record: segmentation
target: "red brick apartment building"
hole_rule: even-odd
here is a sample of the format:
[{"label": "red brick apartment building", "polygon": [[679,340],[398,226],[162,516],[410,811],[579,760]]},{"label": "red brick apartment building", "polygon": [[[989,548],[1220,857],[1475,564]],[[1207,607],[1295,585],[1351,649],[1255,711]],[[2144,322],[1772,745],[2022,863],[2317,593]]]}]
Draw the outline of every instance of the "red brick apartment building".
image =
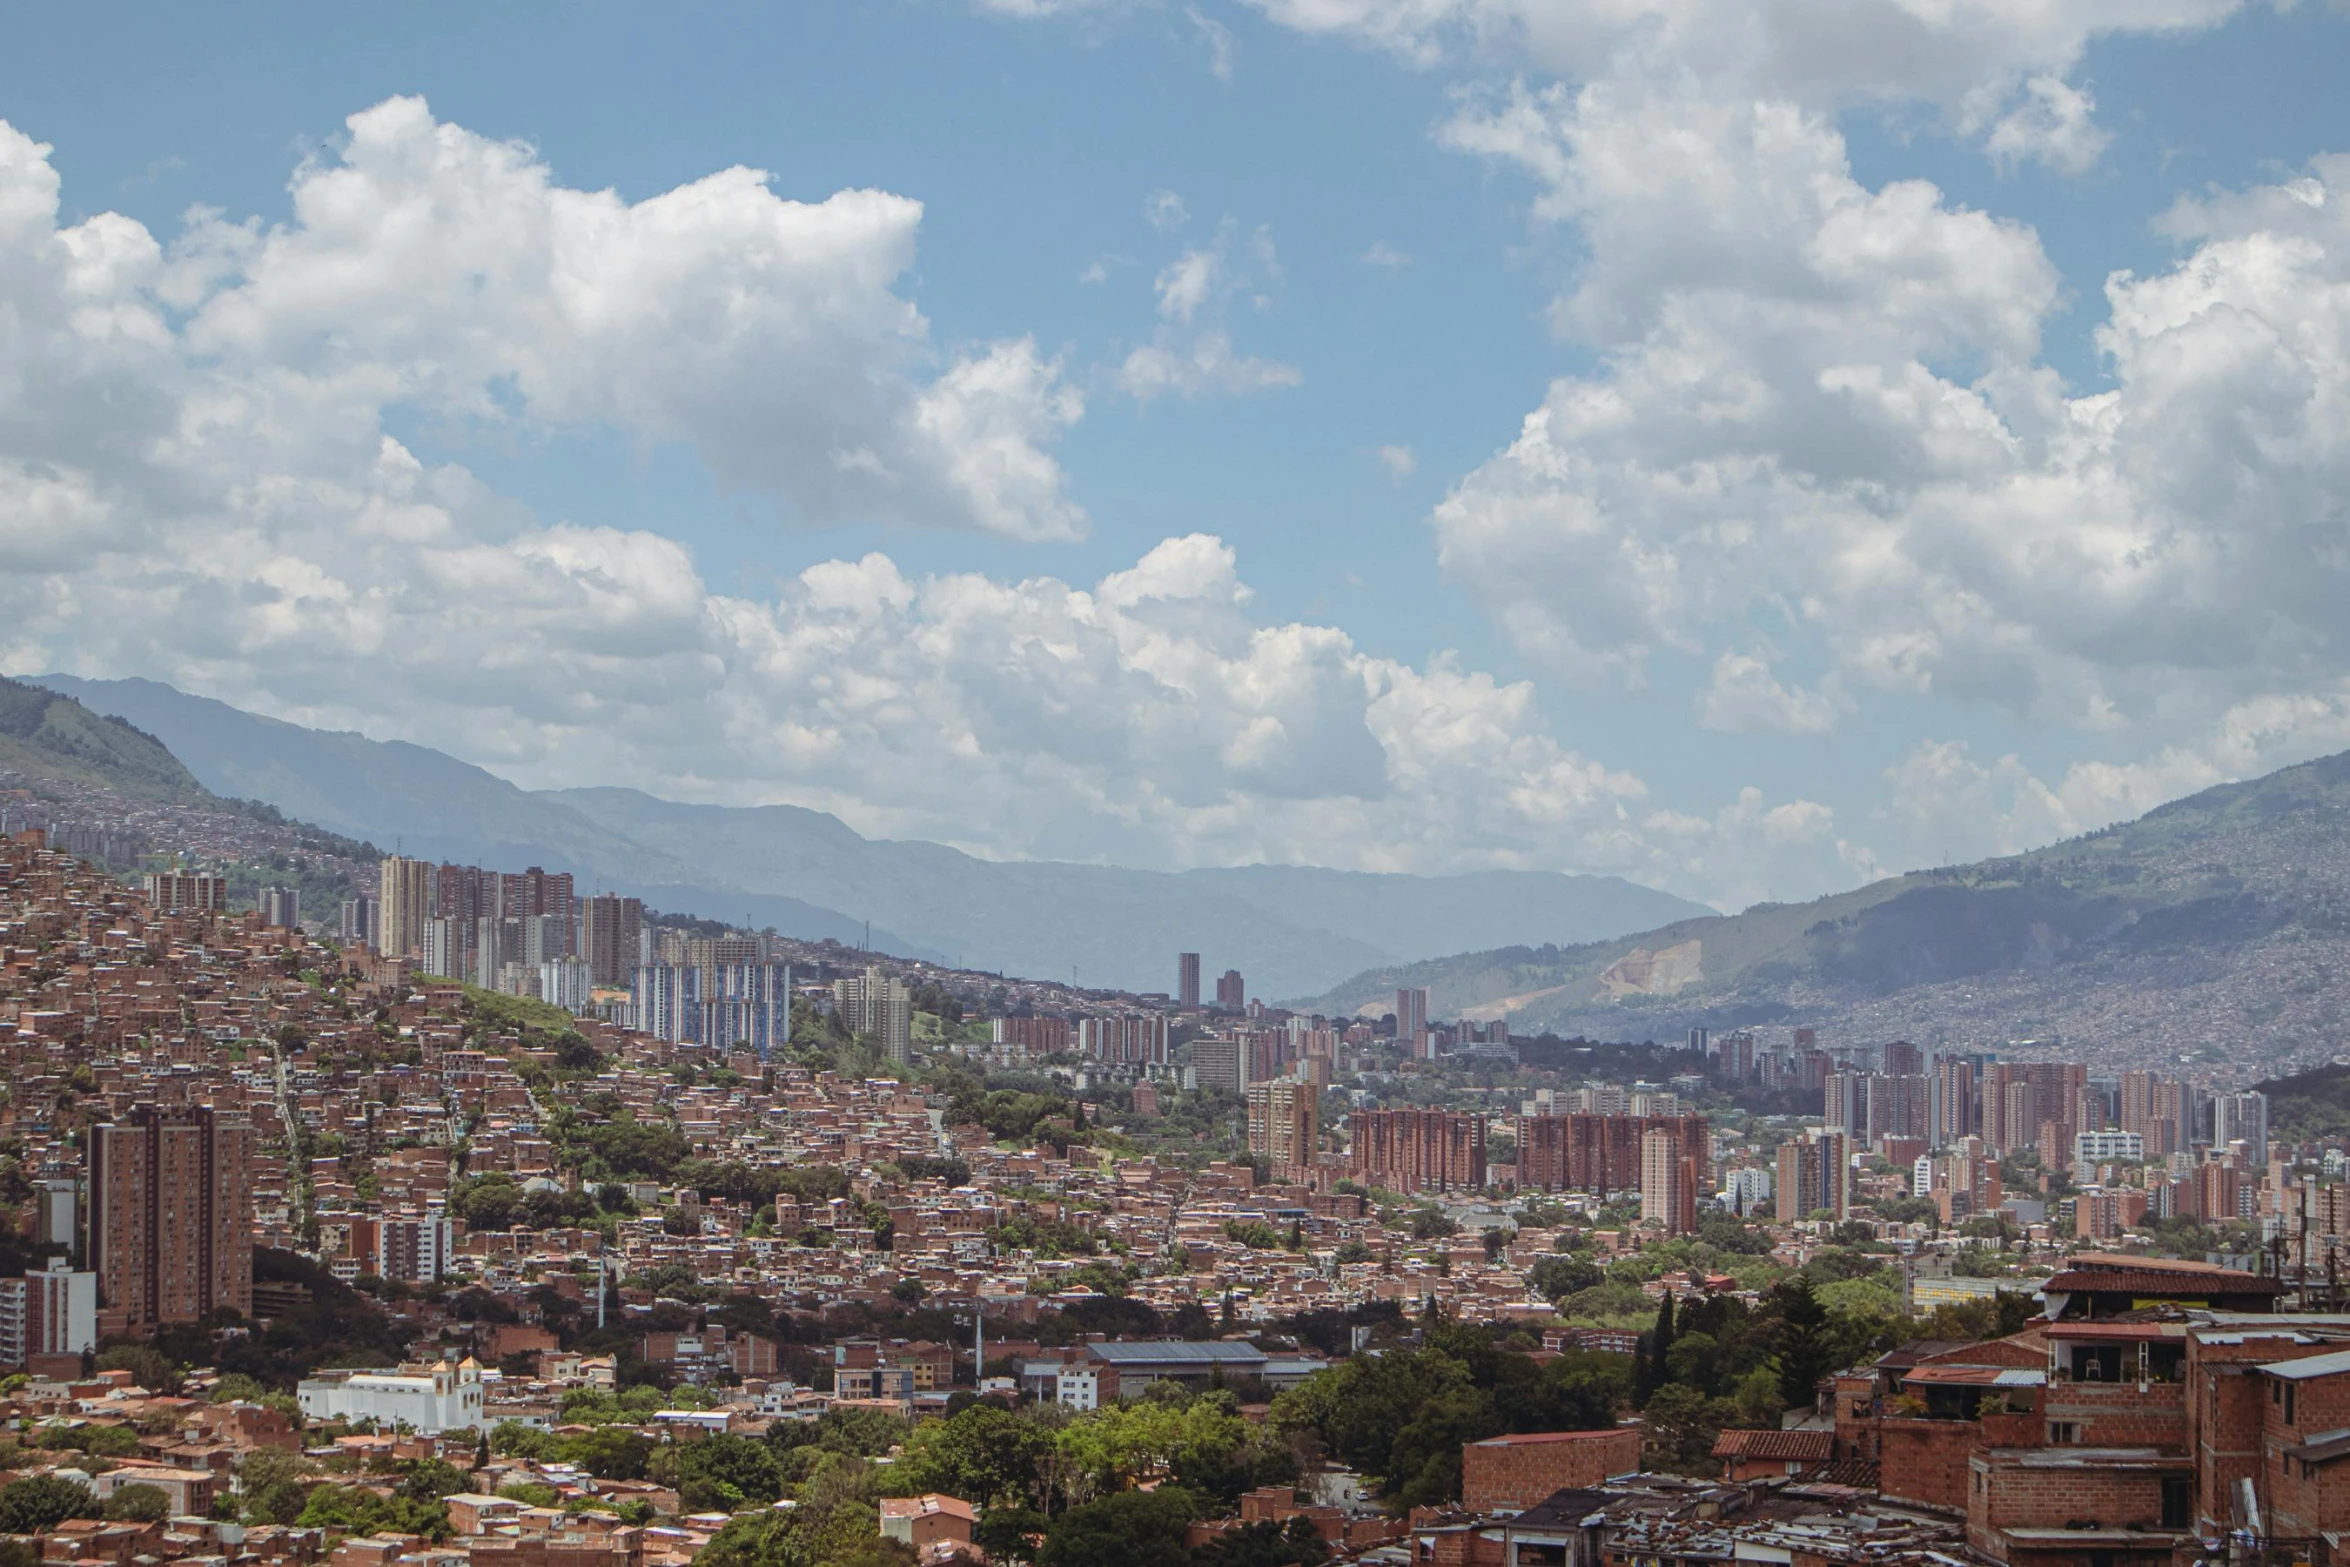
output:
[{"label": "red brick apartment building", "polygon": [[1704,1115],[1656,1116],[1567,1114],[1518,1117],[1518,1181],[1521,1187],[1550,1191],[1580,1191],[1604,1194],[1640,1189],[1642,1183],[1642,1139],[1648,1131],[1667,1131],[1678,1136],[1681,1155],[1710,1173],[1710,1129]]},{"label": "red brick apartment building", "polygon": [[[2350,1316],[2277,1314],[2149,1303],[2121,1319],[2067,1316],[1988,1343],[1916,1345],[1835,1379],[1834,1457],[1876,1466],[1878,1490],[1887,1500],[1964,1516],[1971,1548],[2010,1567],[2170,1567],[2176,1552],[2196,1553],[2196,1541],[2248,1527],[2275,1543],[2306,1542],[2350,1527]],[[2229,1298],[2268,1282],[2200,1268],[2173,1271],[2172,1295]],[[2124,1268],[2116,1265],[2082,1270],[2140,1289],[2149,1270]],[[2082,1310],[2097,1290],[2050,1291],[2063,1310]]]},{"label": "red brick apartment building", "polygon": [[1487,1179],[1485,1117],[1473,1113],[1430,1110],[1356,1111],[1351,1120],[1350,1172],[1361,1182],[1401,1192],[1483,1189]]}]

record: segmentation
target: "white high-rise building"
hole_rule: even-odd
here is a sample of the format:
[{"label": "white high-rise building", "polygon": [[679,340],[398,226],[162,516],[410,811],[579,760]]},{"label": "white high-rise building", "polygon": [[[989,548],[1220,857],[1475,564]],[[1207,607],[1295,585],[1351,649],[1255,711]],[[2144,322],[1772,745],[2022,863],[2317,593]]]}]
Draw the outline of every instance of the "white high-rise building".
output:
[{"label": "white high-rise building", "polygon": [[45,1271],[0,1281],[0,1365],[23,1369],[34,1357],[79,1355],[96,1347],[97,1278],[95,1272],[73,1271],[65,1258],[53,1258]]},{"label": "white high-rise building", "polygon": [[2268,1106],[2266,1096],[2256,1091],[2214,1094],[2212,1099],[2214,1146],[2223,1149],[2238,1141],[2246,1143],[2250,1167],[2256,1168],[2267,1162]]},{"label": "white high-rise building", "polygon": [[539,966],[539,992],[541,999],[579,1016],[587,1015],[593,1007],[593,969],[586,960],[574,956],[541,962]]},{"label": "white high-rise building", "polygon": [[1732,1170],[1725,1175],[1724,1196],[1729,1207],[1741,1216],[1758,1213],[1771,1205],[1773,1198],[1772,1172],[1767,1168],[1756,1166]]},{"label": "white high-rise building", "polygon": [[2144,1158],[2143,1135],[2136,1131],[2098,1130],[2077,1132],[2074,1142],[2074,1166],[2081,1167],[2107,1162],[2140,1163]]},{"label": "white high-rise building", "polygon": [[[454,920],[436,916],[423,922],[418,947],[409,950],[420,950],[423,973],[453,979],[462,977],[464,952],[462,938]],[[394,950],[387,946],[385,950],[388,954]]]}]

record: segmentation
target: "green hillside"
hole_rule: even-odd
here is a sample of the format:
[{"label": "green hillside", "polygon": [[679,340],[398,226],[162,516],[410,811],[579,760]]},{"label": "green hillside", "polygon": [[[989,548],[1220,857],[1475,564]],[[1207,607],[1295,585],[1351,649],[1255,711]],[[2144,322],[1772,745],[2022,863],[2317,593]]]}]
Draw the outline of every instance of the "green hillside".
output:
[{"label": "green hillside", "polygon": [[1688,1023],[1768,1018],[1794,998],[1860,1000],[1931,986],[2064,969],[2090,983],[2125,964],[2170,959],[2206,964],[2265,941],[2337,941],[2350,932],[2350,753],[2173,801],[2132,822],[2021,855],[1908,874],[1800,905],[1761,904],[1739,914],[1686,920],[1628,937],[1584,946],[1498,949],[1367,972],[1299,1006],[1340,1014],[1385,1007],[1399,985],[1426,986],[1436,1015],[1506,1013],[1529,1028],[1563,1024],[1663,1031]]},{"label": "green hillside", "polygon": [[191,804],[211,801],[213,797],[160,741],[118,718],[98,716],[71,698],[34,686],[0,677],[0,769],[30,780],[109,788],[134,797]]},{"label": "green hillside", "polygon": [[2336,1064],[2289,1076],[2261,1082],[2253,1086],[2268,1096],[2270,1132],[2296,1140],[2350,1135],[2350,1065]]}]

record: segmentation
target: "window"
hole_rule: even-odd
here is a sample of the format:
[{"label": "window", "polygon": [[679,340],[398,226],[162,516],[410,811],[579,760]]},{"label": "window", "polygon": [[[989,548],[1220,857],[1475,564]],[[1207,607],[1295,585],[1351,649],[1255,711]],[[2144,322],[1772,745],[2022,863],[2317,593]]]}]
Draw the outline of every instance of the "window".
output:
[{"label": "window", "polygon": [[2078,1445],[2081,1439],[2079,1423],[2063,1421],[2051,1421],[2048,1425],[2047,1441],[2049,1445]]},{"label": "window", "polygon": [[2289,1425],[2296,1423],[2296,1400],[2297,1387],[2289,1382],[2284,1389],[2283,1416],[2285,1422]]},{"label": "window", "polygon": [[2185,1476],[2165,1476],[2161,1482],[2161,1523],[2164,1528],[2183,1529],[2190,1525],[2191,1500],[2191,1480]]}]

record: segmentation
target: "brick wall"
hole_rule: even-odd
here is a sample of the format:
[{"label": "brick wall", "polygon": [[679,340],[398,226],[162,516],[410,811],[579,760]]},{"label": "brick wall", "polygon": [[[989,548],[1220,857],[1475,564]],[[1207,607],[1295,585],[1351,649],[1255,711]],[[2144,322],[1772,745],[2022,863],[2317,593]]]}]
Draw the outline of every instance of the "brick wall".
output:
[{"label": "brick wall", "polygon": [[2046,1390],[2045,1417],[2051,1427],[2063,1422],[2077,1428],[2077,1443],[2105,1447],[2152,1447],[2168,1454],[2189,1452],[2183,1383],[2151,1381],[2142,1393],[2136,1383],[2085,1383],[2059,1380]]},{"label": "brick wall", "polygon": [[1960,1511],[1968,1507],[1968,1462],[1982,1440],[1978,1422],[1887,1417],[1878,1425],[1881,1494],[1888,1498]]},{"label": "brick wall", "polygon": [[1598,1431],[1504,1436],[1463,1446],[1463,1505],[1472,1510],[1504,1509],[1521,1510],[1534,1506],[1560,1489],[1594,1486],[1610,1476],[1636,1471],[1640,1466],[1640,1431],[1635,1425]]},{"label": "brick wall", "polygon": [[2293,1329],[2281,1327],[2271,1332],[2240,1331],[2223,1336],[2234,1342],[2207,1342],[2204,1334],[2190,1332],[2185,1363],[2185,1393],[2190,1449],[2196,1460],[2195,1510],[2198,1528],[2207,1533],[2223,1531],[2232,1524],[2232,1494],[2238,1480],[2262,1475],[2261,1448],[2267,1405],[2266,1380],[2251,1368],[2260,1363],[2302,1358],[2338,1348],[2332,1343],[2296,1343]]},{"label": "brick wall", "polygon": [[1876,1403],[1878,1394],[1877,1374],[1873,1371],[1840,1373],[1835,1380],[1833,1413],[1836,1458],[1875,1460],[1878,1456]]},{"label": "brick wall", "polygon": [[[2271,1533],[2282,1536],[2308,1535],[2350,1526],[2350,1468],[2338,1460],[2312,1466],[2285,1451],[2350,1426],[2350,1372],[2291,1381],[2267,1376],[2243,1379],[2261,1384],[2264,1420],[2261,1495],[2271,1514]],[[2290,1390],[2290,1403],[2278,1396]]]},{"label": "brick wall", "polygon": [[1969,1467],[1968,1538],[1972,1548],[2000,1562],[2012,1559],[2005,1532],[2015,1529],[2078,1529],[2093,1525],[2099,1529],[2162,1533],[2164,1481],[2188,1482],[2193,1466],[2187,1456],[2122,1456],[2106,1450],[2083,1451],[2077,1457],[2059,1449],[1993,1451],[1977,1455]]}]

